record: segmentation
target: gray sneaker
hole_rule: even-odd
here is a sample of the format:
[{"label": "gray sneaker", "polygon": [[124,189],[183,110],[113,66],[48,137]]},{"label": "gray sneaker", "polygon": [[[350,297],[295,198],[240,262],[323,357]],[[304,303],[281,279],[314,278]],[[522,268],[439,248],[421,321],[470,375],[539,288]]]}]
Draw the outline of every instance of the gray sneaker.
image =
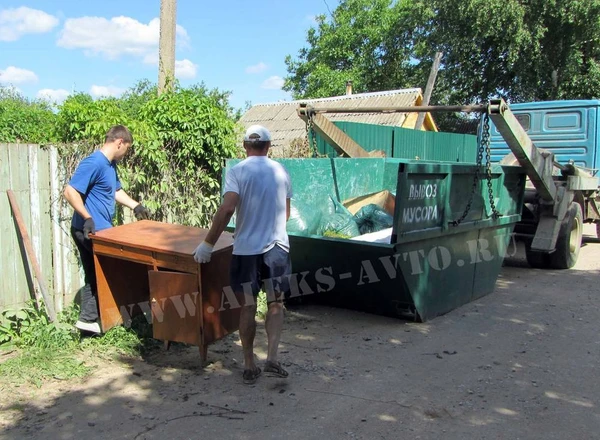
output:
[{"label": "gray sneaker", "polygon": [[75,327],[80,330],[97,334],[101,334],[102,332],[100,326],[97,322],[84,322],[79,320],[75,323]]}]

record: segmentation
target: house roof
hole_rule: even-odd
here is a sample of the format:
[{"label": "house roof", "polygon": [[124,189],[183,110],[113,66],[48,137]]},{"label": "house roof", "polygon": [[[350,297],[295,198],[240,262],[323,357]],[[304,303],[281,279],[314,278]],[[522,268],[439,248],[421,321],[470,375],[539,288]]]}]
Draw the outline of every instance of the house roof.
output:
[{"label": "house roof", "polygon": [[[306,137],[306,124],[298,115],[297,110],[301,103],[314,104],[325,103],[339,107],[357,108],[365,107],[416,106],[422,102],[421,88],[412,89],[405,89],[347,95],[326,98],[310,99],[272,103],[254,105],[241,117],[240,123],[246,128],[254,124],[264,125],[272,134],[272,148],[286,148],[294,139]],[[327,117],[333,121],[343,121],[402,127],[414,128],[414,120],[411,127],[408,119],[415,120],[417,113],[411,114],[415,117],[410,119],[406,113],[327,113]],[[424,129],[436,130],[435,125],[429,114],[424,125]]]}]

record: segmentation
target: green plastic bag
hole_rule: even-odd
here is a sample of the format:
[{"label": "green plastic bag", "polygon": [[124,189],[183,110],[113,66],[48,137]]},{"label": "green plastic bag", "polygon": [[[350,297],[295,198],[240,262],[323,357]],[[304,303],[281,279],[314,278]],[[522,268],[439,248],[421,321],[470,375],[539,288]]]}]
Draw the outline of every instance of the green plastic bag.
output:
[{"label": "green plastic bag", "polygon": [[354,217],[359,229],[361,235],[374,232],[393,227],[393,217],[376,204],[370,204],[363,207],[356,213]]},{"label": "green plastic bag", "polygon": [[335,206],[335,210],[333,214],[323,216],[319,227],[318,234],[324,236],[332,236],[342,238],[351,238],[360,235],[359,229],[353,215],[340,203],[330,196],[331,200]]},{"label": "green plastic bag", "polygon": [[287,222],[286,228],[287,232],[295,235],[306,236],[317,234],[321,218],[321,212],[296,199],[292,198],[290,204],[290,217]]}]

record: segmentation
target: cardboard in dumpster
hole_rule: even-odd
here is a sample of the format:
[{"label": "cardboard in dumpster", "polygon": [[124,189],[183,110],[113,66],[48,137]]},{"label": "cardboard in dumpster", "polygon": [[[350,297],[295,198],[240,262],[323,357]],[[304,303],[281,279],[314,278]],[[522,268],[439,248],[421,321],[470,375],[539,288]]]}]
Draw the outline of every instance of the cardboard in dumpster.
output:
[{"label": "cardboard in dumpster", "polygon": [[370,233],[365,234],[355,237],[351,238],[351,240],[367,242],[374,243],[382,243],[389,244],[391,243],[391,239],[393,228],[388,228],[382,230]]},{"label": "cardboard in dumpster", "polygon": [[379,192],[365,195],[345,200],[343,204],[350,212],[350,213],[354,215],[363,207],[370,204],[374,204],[382,208],[389,214],[393,216],[395,207],[395,197],[389,190],[385,190]]}]

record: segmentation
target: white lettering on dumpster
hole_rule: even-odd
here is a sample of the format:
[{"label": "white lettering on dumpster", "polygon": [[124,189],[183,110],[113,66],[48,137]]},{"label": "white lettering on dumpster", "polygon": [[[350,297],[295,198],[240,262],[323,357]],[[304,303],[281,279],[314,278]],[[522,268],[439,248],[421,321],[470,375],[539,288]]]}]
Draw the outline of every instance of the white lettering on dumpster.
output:
[{"label": "white lettering on dumpster", "polygon": [[433,198],[437,197],[437,184],[420,184],[416,185],[410,185],[409,192],[409,200],[416,200]]},{"label": "white lettering on dumpster", "polygon": [[408,207],[404,208],[403,213],[402,220],[405,224],[426,222],[430,221],[434,221],[438,219],[438,211],[437,206],[426,206],[422,207]]}]

